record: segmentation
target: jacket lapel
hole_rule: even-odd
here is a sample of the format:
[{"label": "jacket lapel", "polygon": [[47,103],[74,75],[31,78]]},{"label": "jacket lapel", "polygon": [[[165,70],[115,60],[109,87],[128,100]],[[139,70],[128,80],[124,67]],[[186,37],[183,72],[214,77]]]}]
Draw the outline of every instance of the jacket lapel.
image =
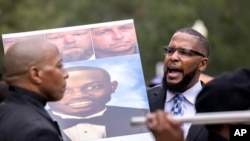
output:
[{"label": "jacket lapel", "polygon": [[187,136],[187,140],[190,141],[196,141],[198,140],[207,141],[208,132],[207,131],[206,127],[202,125],[191,125],[190,130],[189,128],[189,132]]},{"label": "jacket lapel", "polygon": [[166,98],[166,92],[163,88],[162,86],[158,86],[154,87],[148,90],[148,99],[150,107],[150,111],[153,112],[157,110],[157,109],[161,109],[164,110],[164,106]]}]

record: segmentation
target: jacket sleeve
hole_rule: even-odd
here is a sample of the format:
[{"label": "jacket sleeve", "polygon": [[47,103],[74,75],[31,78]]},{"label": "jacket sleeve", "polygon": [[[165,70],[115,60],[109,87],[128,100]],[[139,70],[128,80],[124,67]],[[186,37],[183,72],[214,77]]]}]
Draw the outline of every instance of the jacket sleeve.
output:
[{"label": "jacket sleeve", "polygon": [[21,139],[18,140],[20,141],[63,141],[62,136],[56,132],[52,130],[43,128],[35,128],[37,129],[30,130],[30,131],[23,134],[22,135]]}]

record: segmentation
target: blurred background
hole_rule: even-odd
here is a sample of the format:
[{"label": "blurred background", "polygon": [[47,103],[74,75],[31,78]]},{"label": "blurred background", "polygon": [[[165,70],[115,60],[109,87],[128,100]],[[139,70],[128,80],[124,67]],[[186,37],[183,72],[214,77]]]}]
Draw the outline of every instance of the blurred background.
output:
[{"label": "blurred background", "polygon": [[[208,38],[212,46],[209,65],[205,73],[211,76],[216,76],[225,71],[230,71],[240,67],[250,67],[250,59],[249,55],[250,51],[250,18],[249,9],[250,1],[246,0],[212,0],[208,1],[202,0],[125,0],[37,0],[0,0],[0,33],[3,34],[55,28],[81,25],[120,20],[129,19],[134,19],[144,73],[146,83],[158,76],[162,75],[162,61],[165,59],[162,51],[162,46],[168,44],[172,35],[177,29],[185,27],[194,27],[202,31]],[[0,63],[2,67],[3,49],[2,41],[1,39],[0,52]],[[1,66],[0,73],[2,75],[2,68]]]}]

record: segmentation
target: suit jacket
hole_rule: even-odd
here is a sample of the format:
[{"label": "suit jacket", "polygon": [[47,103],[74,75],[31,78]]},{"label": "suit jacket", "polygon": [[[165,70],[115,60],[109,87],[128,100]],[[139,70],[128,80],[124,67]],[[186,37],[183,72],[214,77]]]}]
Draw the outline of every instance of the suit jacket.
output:
[{"label": "suit jacket", "polygon": [[[101,137],[99,138],[112,137],[121,136],[134,134],[145,133],[150,131],[144,126],[138,126],[134,127],[130,125],[130,123],[131,117],[136,116],[144,116],[149,112],[148,109],[142,109],[123,107],[111,106],[107,106],[107,109],[102,116],[99,116],[86,119],[63,119],[60,117],[55,115],[50,112],[52,117],[56,120],[57,120],[59,124],[62,131],[66,131],[64,130],[67,129],[76,125],[83,124],[85,124],[85,128],[92,128],[91,125],[99,126],[103,126],[105,129],[106,133],[105,137]],[[86,132],[86,140],[89,140],[89,135],[88,137],[87,133],[91,134],[90,130],[77,128],[74,130],[81,130]],[[63,133],[65,137],[64,136],[65,141],[66,141],[70,140],[75,141],[75,140],[70,139]],[[82,137],[81,140],[85,140]],[[92,137],[95,138],[96,140],[96,137]]]},{"label": "suit jacket", "polygon": [[9,94],[3,103],[0,104],[0,134],[1,132],[0,139],[2,141],[62,141],[61,134],[57,123],[53,121],[44,108],[46,101],[39,95],[27,90],[21,88],[15,87],[10,86],[8,93]]},{"label": "suit jacket", "polygon": [[7,96],[8,91],[8,87],[7,83],[3,82],[5,81],[0,80],[0,104]]},{"label": "suit jacket", "polygon": [[[161,85],[157,85],[157,86],[150,88],[149,87],[147,91],[149,104],[150,110],[150,112],[153,112],[157,110],[158,109],[164,110],[164,108],[166,97],[166,91]],[[188,133],[187,138],[188,141],[203,141],[207,140],[207,134],[208,134],[206,129],[205,126],[201,125],[191,125],[191,126]]]}]

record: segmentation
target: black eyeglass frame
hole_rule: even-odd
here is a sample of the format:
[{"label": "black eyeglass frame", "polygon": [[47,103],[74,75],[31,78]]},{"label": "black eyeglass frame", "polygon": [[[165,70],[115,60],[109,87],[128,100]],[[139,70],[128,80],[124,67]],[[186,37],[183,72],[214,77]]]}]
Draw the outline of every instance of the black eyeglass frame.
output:
[{"label": "black eyeglass frame", "polygon": [[167,55],[167,50],[169,49],[173,49],[174,52],[173,53],[177,50],[177,51],[180,50],[185,51],[192,52],[192,54],[204,57],[205,59],[206,56],[196,51],[191,49],[177,48],[169,46],[165,46],[163,47],[164,55]]}]

